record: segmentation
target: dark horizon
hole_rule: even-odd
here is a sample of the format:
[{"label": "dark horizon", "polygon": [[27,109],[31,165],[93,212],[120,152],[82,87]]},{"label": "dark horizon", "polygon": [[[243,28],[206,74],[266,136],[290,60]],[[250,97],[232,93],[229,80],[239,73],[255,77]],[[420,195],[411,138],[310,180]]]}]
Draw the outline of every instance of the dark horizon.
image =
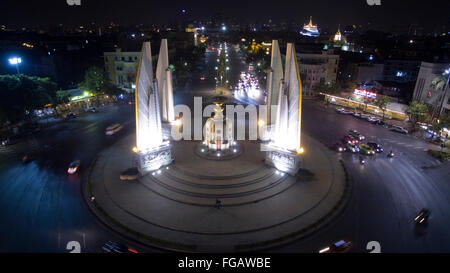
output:
[{"label": "dark horizon", "polygon": [[9,0],[2,4],[3,8],[0,12],[0,24],[12,27],[33,27],[46,28],[58,24],[70,26],[83,25],[94,22],[100,25],[104,25],[113,22],[120,25],[149,24],[167,25],[182,20],[182,9],[186,9],[188,18],[199,21],[205,20],[218,13],[222,14],[224,18],[235,18],[240,23],[265,23],[270,19],[275,23],[285,22],[306,23],[312,15],[314,24],[318,24],[319,28],[328,28],[332,31],[343,25],[369,25],[374,29],[389,31],[403,30],[410,25],[422,26],[425,31],[446,30],[450,24],[450,19],[446,13],[450,8],[450,1],[432,0],[426,1],[410,0],[407,5],[402,1],[391,1],[381,0],[381,6],[369,6],[366,0],[353,0],[335,1],[329,0],[299,1],[295,2],[289,1],[240,1],[230,0],[225,2],[213,3],[209,1],[203,1],[189,2],[177,0],[168,2],[160,1],[119,0],[115,1],[98,0],[94,1],[81,0],[81,6],[69,6],[65,0],[45,0],[29,2]]}]

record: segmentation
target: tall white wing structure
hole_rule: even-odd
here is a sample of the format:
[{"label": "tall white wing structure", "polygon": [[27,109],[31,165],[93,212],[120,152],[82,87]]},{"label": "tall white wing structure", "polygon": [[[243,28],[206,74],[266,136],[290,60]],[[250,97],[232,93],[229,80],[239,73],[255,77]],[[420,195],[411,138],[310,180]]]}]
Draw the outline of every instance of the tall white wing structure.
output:
[{"label": "tall white wing structure", "polygon": [[157,82],[153,79],[153,72],[151,50],[151,46],[148,41],[143,44],[139,67],[135,94],[136,100],[136,146],[138,154],[138,166],[141,172],[145,174],[162,166],[170,164],[173,160],[170,146],[168,142],[163,139],[161,124],[160,102]]},{"label": "tall white wing structure", "polygon": [[272,45],[271,66],[269,70],[267,84],[267,102],[266,100],[267,108],[267,120],[266,124],[270,125],[273,124],[272,119],[275,119],[275,117],[272,117],[271,109],[273,105],[278,105],[279,101],[279,96],[278,96],[280,88],[280,83],[283,78],[283,71],[282,62],[278,40],[273,40]]},{"label": "tall white wing structure", "polygon": [[[287,44],[286,62],[283,80],[279,81],[277,105],[278,105],[276,116],[275,131],[266,156],[266,163],[273,166],[282,171],[295,176],[300,167],[300,159],[299,155],[304,151],[301,145],[301,121],[302,89],[301,82],[294,44]],[[271,80],[274,81],[273,70]],[[272,85],[272,94],[274,89]]]},{"label": "tall white wing structure", "polygon": [[162,39],[160,49],[157,66],[156,73],[156,78],[158,83],[158,87],[160,99],[162,121],[169,123],[174,121],[174,108],[173,95],[172,76],[172,72],[169,66],[168,50],[168,46],[167,39]]}]

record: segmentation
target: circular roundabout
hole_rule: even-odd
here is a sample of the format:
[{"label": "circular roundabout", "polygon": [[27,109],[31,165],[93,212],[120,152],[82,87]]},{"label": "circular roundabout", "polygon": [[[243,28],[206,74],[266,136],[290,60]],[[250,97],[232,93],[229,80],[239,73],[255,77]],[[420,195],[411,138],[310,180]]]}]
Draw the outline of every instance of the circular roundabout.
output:
[{"label": "circular roundabout", "polygon": [[[134,155],[130,148],[134,135],[130,135],[101,153],[92,166],[88,175],[85,197],[93,212],[110,227],[127,236],[149,245],[180,251],[205,252],[223,252],[246,251],[271,247],[301,238],[332,219],[333,215],[342,209],[348,186],[343,168],[336,155],[314,139],[305,136],[304,141],[307,151],[302,159],[302,169],[312,172],[314,176],[290,176],[264,164],[265,153],[261,151],[258,142],[244,141],[237,143],[228,155],[223,154],[221,160],[217,160],[217,152],[207,153],[202,142],[194,141],[172,142],[175,161],[169,166],[130,182],[120,181],[119,176],[120,172],[135,165]],[[94,196],[96,201],[90,201]]]}]

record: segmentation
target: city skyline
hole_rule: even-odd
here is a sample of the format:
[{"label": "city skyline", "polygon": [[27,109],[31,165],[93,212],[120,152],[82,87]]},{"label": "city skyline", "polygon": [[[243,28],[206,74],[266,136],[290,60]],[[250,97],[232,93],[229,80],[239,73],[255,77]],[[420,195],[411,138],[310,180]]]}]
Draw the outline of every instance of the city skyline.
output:
[{"label": "city skyline", "polygon": [[[112,22],[122,25],[147,24],[160,24],[167,25],[180,23],[187,20],[205,21],[210,18],[219,14],[225,19],[237,19],[240,24],[251,23],[266,23],[270,20],[275,23],[290,22],[300,25],[309,21],[310,15],[319,28],[335,28],[339,25],[363,25],[375,29],[390,31],[404,30],[410,25],[416,25],[423,28],[429,32],[449,25],[449,19],[444,12],[450,8],[450,4],[446,1],[432,0],[426,2],[411,0],[406,8],[404,3],[382,1],[380,6],[369,6],[365,0],[334,1],[320,0],[312,2],[306,1],[277,3],[260,1],[248,1],[244,3],[232,0],[225,3],[215,3],[214,7],[206,1],[199,1],[187,4],[182,1],[172,1],[168,3],[143,2],[134,0],[109,2],[105,1],[81,1],[81,6],[70,6],[63,0],[57,2],[44,0],[26,4],[16,1],[7,1],[0,12],[0,25],[16,27],[49,27],[59,24],[70,26],[86,25],[93,22],[102,25],[108,24]],[[156,4],[159,12],[154,12]]]}]

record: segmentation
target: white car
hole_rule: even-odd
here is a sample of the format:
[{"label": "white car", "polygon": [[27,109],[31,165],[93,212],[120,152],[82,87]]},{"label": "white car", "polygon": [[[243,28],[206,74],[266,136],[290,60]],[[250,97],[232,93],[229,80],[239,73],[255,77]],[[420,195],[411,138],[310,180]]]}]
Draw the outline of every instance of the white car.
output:
[{"label": "white car", "polygon": [[349,134],[356,138],[356,139],[360,140],[364,140],[365,138],[365,136],[361,135],[358,131],[354,130],[349,130]]},{"label": "white car", "polygon": [[116,124],[109,126],[106,130],[106,135],[113,135],[120,131],[123,127],[121,124]]},{"label": "white car", "polygon": [[408,130],[407,130],[404,128],[403,127],[394,125],[393,127],[392,125],[391,131],[399,132],[400,133],[404,134],[408,134]]}]

